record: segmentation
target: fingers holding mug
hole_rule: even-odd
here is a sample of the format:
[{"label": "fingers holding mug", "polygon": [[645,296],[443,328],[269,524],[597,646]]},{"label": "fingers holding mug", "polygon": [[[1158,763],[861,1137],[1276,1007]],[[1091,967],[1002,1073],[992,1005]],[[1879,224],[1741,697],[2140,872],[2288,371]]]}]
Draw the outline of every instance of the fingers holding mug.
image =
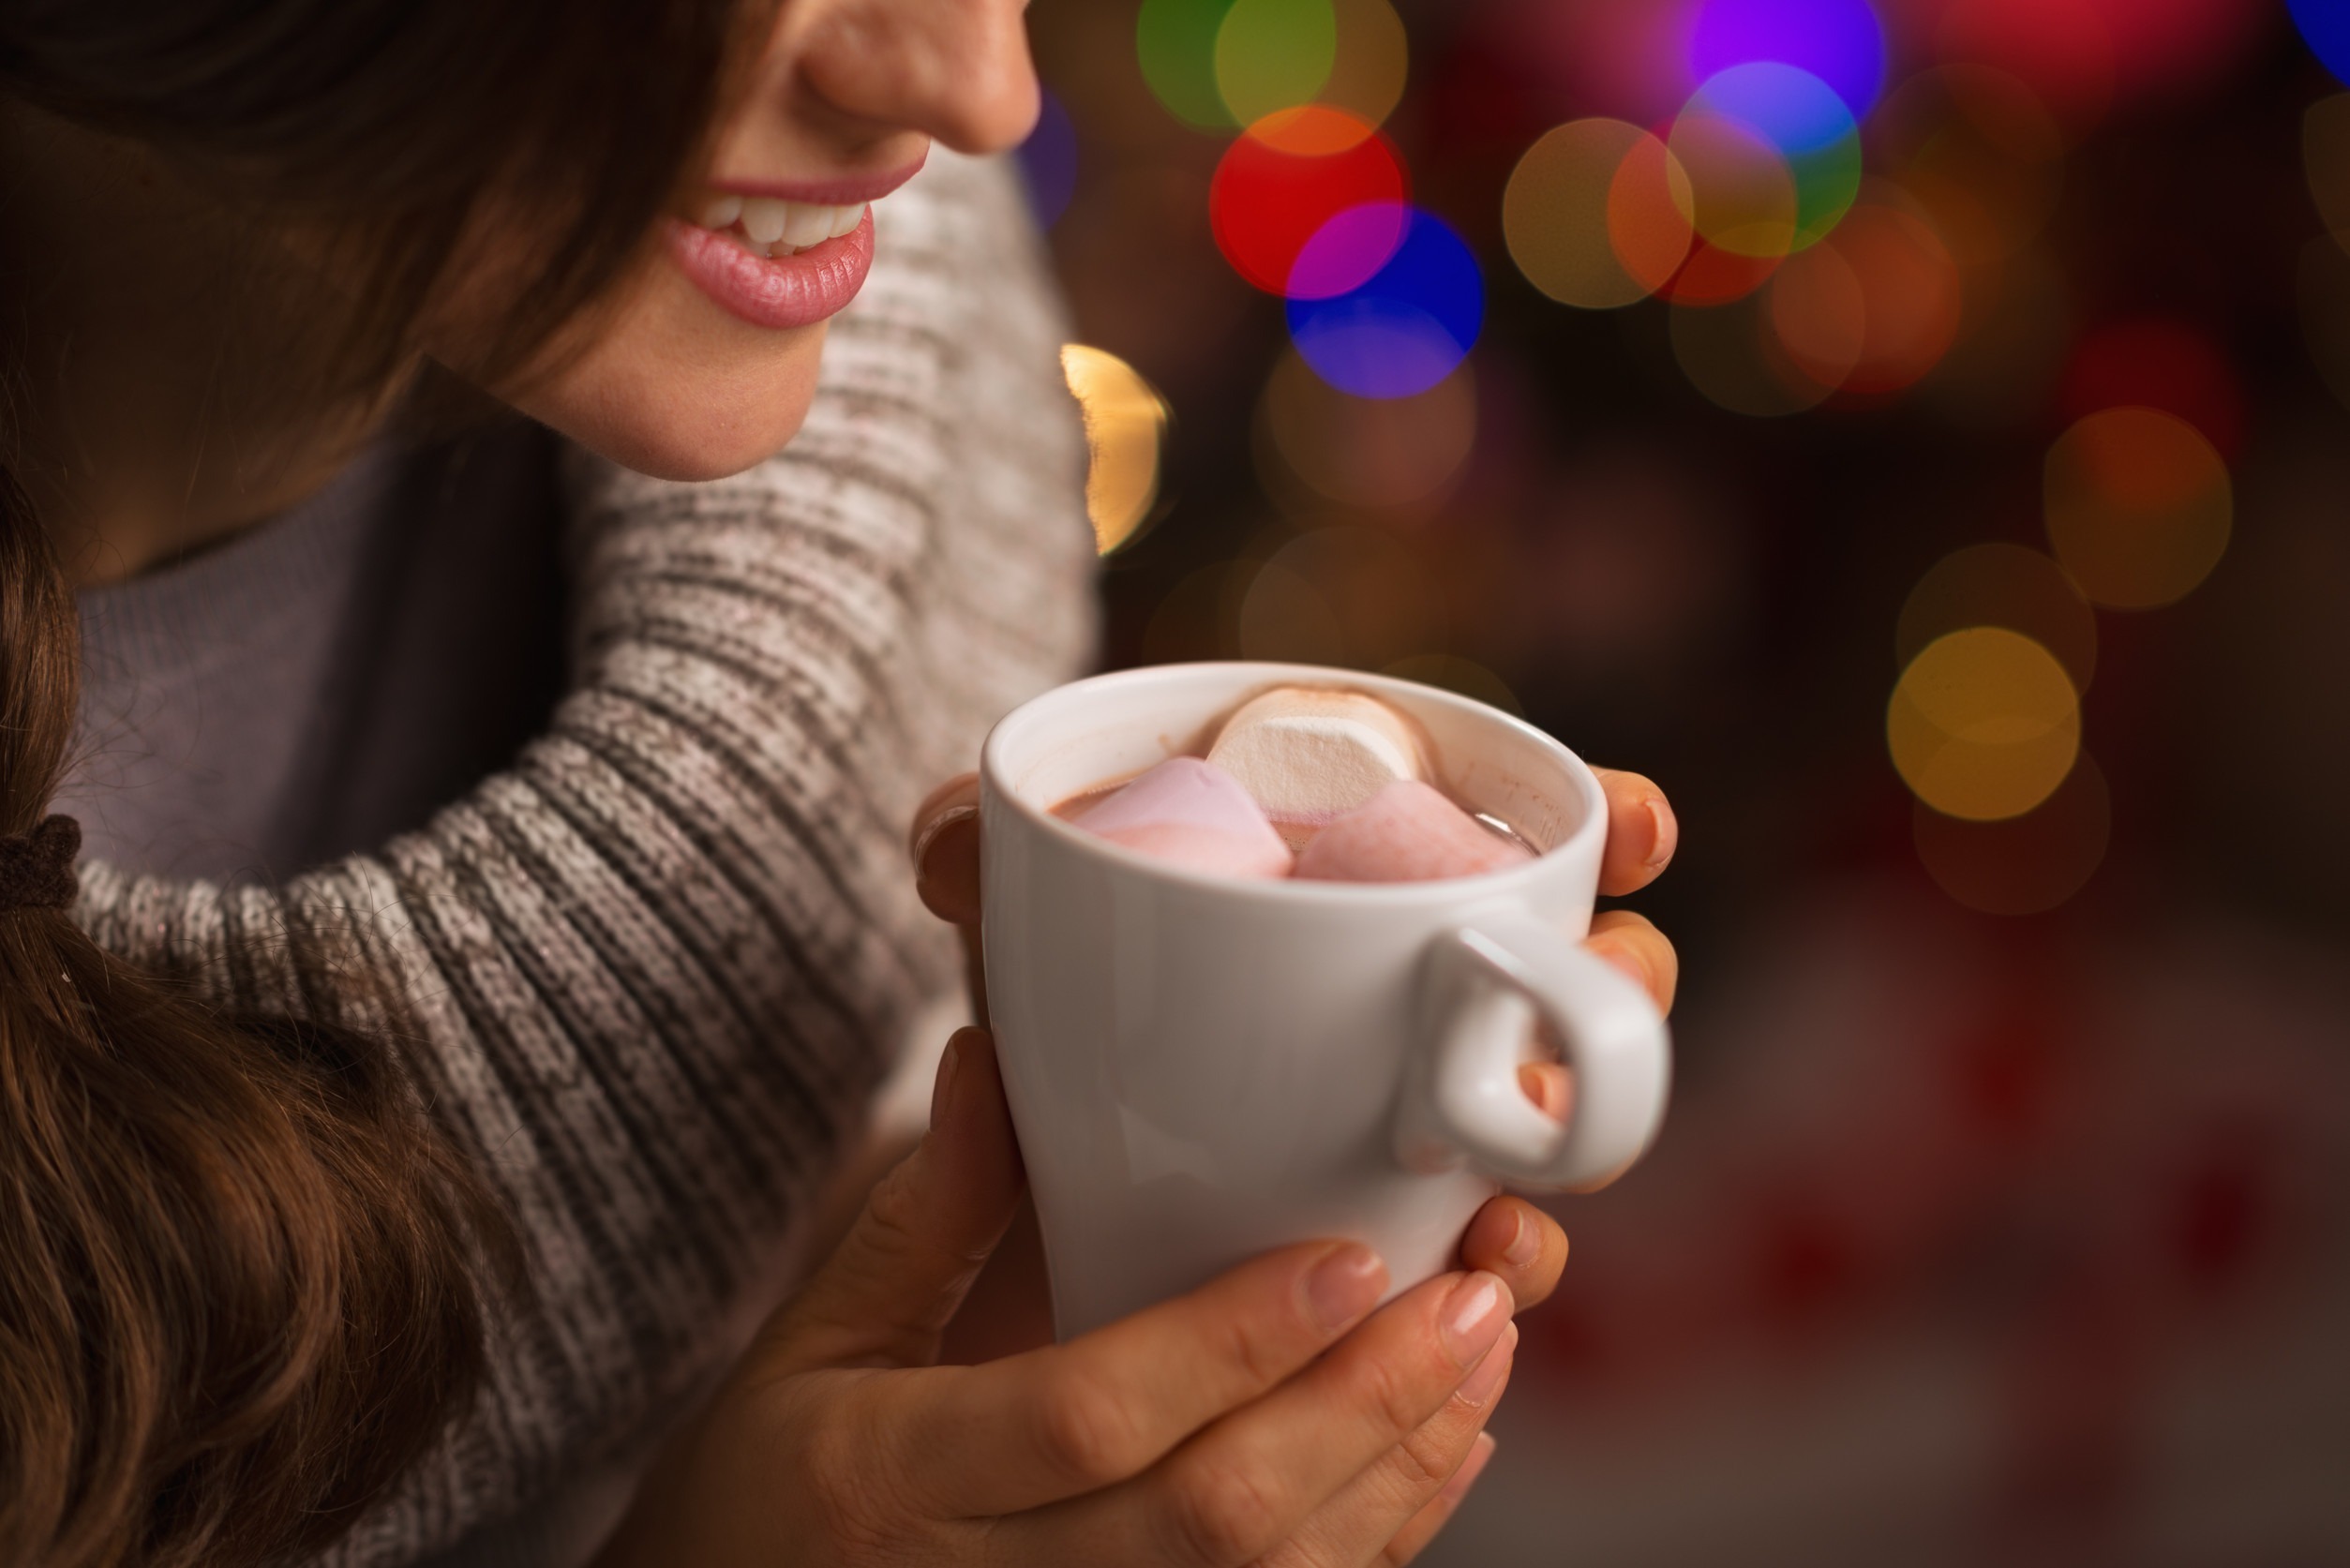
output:
[{"label": "fingers holding mug", "polygon": [[1609,806],[1609,824],[1599,883],[1600,892],[1611,897],[1624,896],[1648,886],[1666,870],[1678,847],[1679,829],[1676,816],[1662,789],[1652,781],[1638,773],[1595,768],[1592,770],[1602,787]]},{"label": "fingers holding mug", "polygon": [[965,773],[945,782],[926,797],[914,814],[909,835],[909,853],[914,865],[918,894],[935,916],[958,926],[976,927],[980,920],[980,781],[978,773]]},{"label": "fingers holding mug", "polygon": [[1669,939],[1643,916],[1624,909],[1603,912],[1594,918],[1584,946],[1641,984],[1648,992],[1660,1013],[1669,1014],[1677,988],[1679,967],[1677,952]]}]

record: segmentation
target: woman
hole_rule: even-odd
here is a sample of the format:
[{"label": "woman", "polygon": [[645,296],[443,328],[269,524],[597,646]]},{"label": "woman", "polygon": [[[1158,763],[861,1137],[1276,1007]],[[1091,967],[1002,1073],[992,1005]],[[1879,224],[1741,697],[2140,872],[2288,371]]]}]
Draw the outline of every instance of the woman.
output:
[{"label": "woman", "polygon": [[[895,833],[922,784],[965,764],[995,712],[1077,667],[1088,631],[1075,436],[1055,378],[1059,324],[1001,172],[928,150],[998,151],[1025,132],[1036,92],[1010,0],[10,0],[0,7],[8,410],[0,540],[0,1561],[37,1563],[584,1561],[611,1531],[652,1443],[732,1357],[894,1034],[952,971],[908,888]],[[919,1366],[1011,1203],[1018,1174],[983,1036],[964,1035],[942,1073],[931,1137],[637,1489],[609,1561],[1366,1561],[1426,1538],[1507,1370],[1506,1308],[1548,1291],[1564,1239],[1523,1204],[1489,1206],[1452,1276],[1363,1321],[1381,1274],[1358,1247],[1295,1247],[1091,1340],[966,1370]],[[972,872],[952,831],[929,835],[932,902],[962,915]],[[1620,882],[1670,851],[1667,818],[1619,820]],[[1628,925],[1617,950],[1667,989],[1670,949]]]}]

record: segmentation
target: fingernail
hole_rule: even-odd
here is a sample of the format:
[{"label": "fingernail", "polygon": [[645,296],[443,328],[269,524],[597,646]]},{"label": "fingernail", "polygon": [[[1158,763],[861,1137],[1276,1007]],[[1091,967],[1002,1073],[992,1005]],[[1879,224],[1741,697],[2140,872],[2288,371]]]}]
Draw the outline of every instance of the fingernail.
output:
[{"label": "fingernail", "polygon": [[1369,1312],[1376,1304],[1385,1285],[1385,1269],[1378,1254],[1358,1244],[1347,1244],[1322,1260],[1306,1277],[1305,1289],[1313,1318],[1331,1333],[1340,1331]]},{"label": "fingernail", "polygon": [[959,1031],[946,1045],[935,1081],[929,1116],[929,1126],[935,1128],[940,1124],[942,1116],[951,1098],[951,1093],[960,1066],[962,1035]]},{"label": "fingernail", "polygon": [[1513,1214],[1515,1228],[1512,1237],[1502,1252],[1503,1259],[1513,1266],[1520,1268],[1530,1267],[1539,1259],[1541,1247],[1540,1229],[1529,1218],[1526,1209],[1517,1208]]},{"label": "fingernail", "polygon": [[1505,1325],[1502,1336],[1457,1389],[1457,1396],[1473,1408],[1480,1408],[1489,1401],[1506,1375],[1512,1364],[1519,1333],[1515,1322]]},{"label": "fingernail", "polygon": [[1489,1433],[1480,1431],[1468,1456],[1438,1493],[1439,1499],[1447,1503],[1456,1503],[1464,1496],[1479,1476],[1498,1445],[1498,1441]]},{"label": "fingernail", "polygon": [[1677,819],[1664,797],[1656,796],[1647,799],[1646,809],[1652,823],[1653,838],[1652,847],[1644,863],[1647,869],[1654,871],[1661,870],[1671,859],[1677,846],[1678,831]]},{"label": "fingernail", "polygon": [[931,846],[946,829],[960,823],[969,821],[980,815],[977,805],[963,805],[941,813],[925,822],[910,845],[910,859],[919,873]]},{"label": "fingernail", "polygon": [[1611,941],[1595,941],[1590,946],[1595,954],[1628,977],[1645,992],[1652,988],[1652,979],[1642,960],[1633,951]]},{"label": "fingernail", "polygon": [[1480,1271],[1455,1287],[1441,1309],[1440,1324],[1446,1349],[1462,1368],[1473,1366],[1496,1341],[1508,1321],[1507,1292],[1497,1277]]}]

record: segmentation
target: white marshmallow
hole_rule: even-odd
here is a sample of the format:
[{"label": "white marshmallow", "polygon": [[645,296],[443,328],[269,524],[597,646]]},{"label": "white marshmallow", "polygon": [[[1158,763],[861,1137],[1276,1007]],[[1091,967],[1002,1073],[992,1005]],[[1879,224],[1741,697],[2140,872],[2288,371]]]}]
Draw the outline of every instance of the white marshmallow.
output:
[{"label": "white marshmallow", "polygon": [[1310,836],[1313,829],[1363,804],[1391,782],[1422,779],[1426,766],[1419,736],[1408,722],[1378,699],[1360,693],[1289,687],[1267,692],[1245,705],[1227,721],[1207,759],[1240,783],[1293,843]]}]

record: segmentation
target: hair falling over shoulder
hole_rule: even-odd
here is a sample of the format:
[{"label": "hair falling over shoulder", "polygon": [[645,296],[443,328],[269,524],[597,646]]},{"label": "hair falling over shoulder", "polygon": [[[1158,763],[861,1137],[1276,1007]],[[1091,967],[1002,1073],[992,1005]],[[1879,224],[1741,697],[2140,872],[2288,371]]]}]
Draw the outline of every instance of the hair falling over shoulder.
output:
[{"label": "hair falling over shoulder", "polygon": [[[442,1437],[485,1376],[486,1311],[520,1272],[512,1223],[417,1098],[393,1041],[340,1028],[335,1000],[353,978],[328,954],[292,954],[325,1002],[311,1019],[231,1017],[101,951],[59,907],[0,912],[0,1563],[9,1568],[172,1568],[300,1561],[326,1548]],[[167,153],[174,168],[216,174],[222,198],[251,217],[290,211],[337,235],[332,276],[349,320],[312,343],[317,363],[266,370],[287,397],[329,400],[392,381],[417,355],[413,326],[431,300],[477,263],[481,219],[519,217],[531,239],[498,275],[514,303],[464,373],[480,381],[522,365],[630,268],[711,132],[732,44],[773,15],[772,0],[5,0],[0,5],[0,102]],[[0,837],[41,825],[71,745],[78,680],[78,613],[24,488],[0,466]],[[0,344],[0,383],[10,401],[40,396],[37,379]],[[0,465],[14,464],[15,441],[0,418]]]},{"label": "hair falling over shoulder", "polygon": [[[21,907],[0,914],[0,1562],[43,1568],[277,1562],[322,1550],[440,1437],[482,1377],[485,1293],[511,1269],[511,1234],[485,1187],[420,1110],[384,1045],[324,1023],[224,1018],[99,950],[60,908]],[[76,612],[19,490],[0,474],[0,830],[21,834],[39,824],[67,751],[78,673]]]}]

